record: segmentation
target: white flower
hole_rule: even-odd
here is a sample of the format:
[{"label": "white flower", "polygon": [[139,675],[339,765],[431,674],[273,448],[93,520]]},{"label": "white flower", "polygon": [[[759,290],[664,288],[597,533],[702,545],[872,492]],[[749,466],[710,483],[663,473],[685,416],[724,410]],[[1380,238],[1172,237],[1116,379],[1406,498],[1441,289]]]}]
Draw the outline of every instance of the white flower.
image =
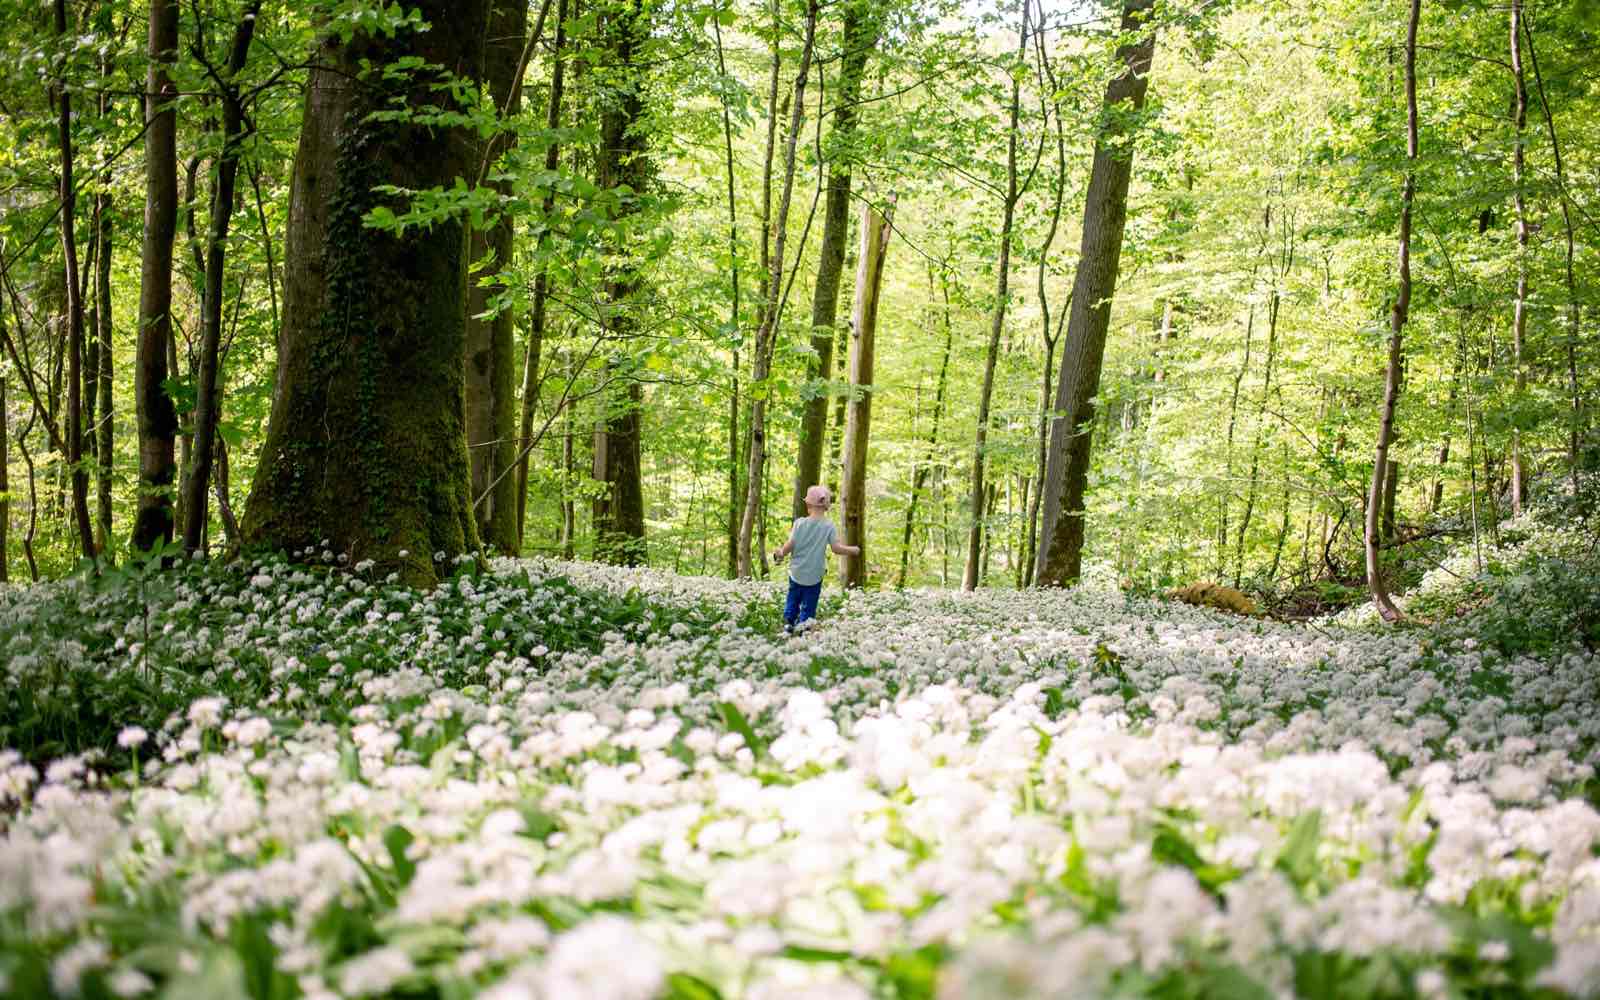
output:
[{"label": "white flower", "polygon": [[146,742],[148,738],[148,732],[140,726],[130,726],[122,729],[119,733],[117,739],[118,746],[127,749],[135,748]]},{"label": "white flower", "polygon": [[339,971],[339,984],[342,991],[349,995],[360,996],[377,995],[387,993],[416,970],[409,955],[397,948],[385,946],[357,956],[344,964]]}]

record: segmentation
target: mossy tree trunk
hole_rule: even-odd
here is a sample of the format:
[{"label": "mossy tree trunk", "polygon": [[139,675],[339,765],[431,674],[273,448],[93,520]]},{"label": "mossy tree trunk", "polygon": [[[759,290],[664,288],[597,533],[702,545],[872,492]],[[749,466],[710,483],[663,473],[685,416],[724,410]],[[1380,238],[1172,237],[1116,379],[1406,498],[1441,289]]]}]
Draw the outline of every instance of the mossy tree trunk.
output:
[{"label": "mossy tree trunk", "polygon": [[397,234],[366,227],[362,219],[376,206],[399,207],[373,190],[380,183],[421,190],[473,176],[476,144],[461,127],[369,120],[372,112],[399,102],[412,109],[442,101],[438,72],[422,71],[400,82],[382,80],[382,67],[409,56],[473,82],[481,78],[488,0],[432,1],[416,5],[431,30],[326,40],[308,83],[303,126],[292,179],[285,265],[284,309],[271,417],[242,527],[246,545],[290,551],[326,546],[356,561],[370,559],[413,585],[432,585],[454,556],[476,547],[463,416],[463,367],[466,314],[466,229],[451,219]]},{"label": "mossy tree trunk", "polygon": [[[477,274],[469,282],[466,358],[466,415],[474,509],[478,533],[484,544],[503,554],[516,554],[519,544],[517,488],[521,480],[511,472],[517,454],[513,377],[515,365],[514,314],[507,308],[486,316],[505,287],[496,277],[487,283]],[[494,1],[484,55],[489,92],[495,107],[508,117],[518,112],[521,89],[515,86],[527,29],[527,3]],[[490,229],[472,231],[470,260],[476,261],[491,253],[490,274],[509,267],[514,246],[512,219],[502,215]],[[509,143],[497,134],[480,152],[479,173],[493,170],[493,164]],[[487,181],[496,190],[510,194],[509,181]]]}]

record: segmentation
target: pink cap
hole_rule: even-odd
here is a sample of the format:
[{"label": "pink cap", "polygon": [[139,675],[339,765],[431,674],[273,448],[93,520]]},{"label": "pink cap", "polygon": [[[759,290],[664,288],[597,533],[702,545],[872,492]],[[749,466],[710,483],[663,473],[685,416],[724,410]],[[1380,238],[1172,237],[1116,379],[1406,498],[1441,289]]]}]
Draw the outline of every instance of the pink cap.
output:
[{"label": "pink cap", "polygon": [[825,507],[831,503],[831,497],[827,488],[821,485],[814,485],[808,488],[805,497],[806,506]]}]

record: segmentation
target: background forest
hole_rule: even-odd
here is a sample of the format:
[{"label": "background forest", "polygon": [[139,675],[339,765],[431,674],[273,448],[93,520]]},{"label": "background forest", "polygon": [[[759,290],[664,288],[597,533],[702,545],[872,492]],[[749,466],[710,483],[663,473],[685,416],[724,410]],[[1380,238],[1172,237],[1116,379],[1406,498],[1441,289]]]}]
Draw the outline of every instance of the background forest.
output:
[{"label": "background forest", "polygon": [[[1068,427],[1088,450],[1082,571],[1143,590],[1209,577],[1267,594],[1362,583],[1364,536],[1388,558],[1431,532],[1472,539],[1538,496],[1566,493],[1600,457],[1595,429],[1597,175],[1600,171],[1599,7],[1575,2],[1423,2],[1414,31],[1415,149],[1409,157],[1405,3],[954,3],[943,0],[538,0],[530,6],[275,0],[9,3],[0,4],[0,330],[0,578],[60,576],[90,553],[121,561],[134,545],[322,547],[428,579],[430,562],[470,548],[647,563],[690,573],[764,576],[807,482],[830,483],[865,554],[845,571],[864,586],[1025,586],[1041,574],[1056,510],[1073,511]],[[1387,477],[1372,476],[1386,392],[1397,392]],[[401,294],[426,269],[458,275],[463,294]],[[1397,307],[1396,236],[1409,227],[1409,310]],[[296,464],[320,418],[319,485]],[[368,312],[330,333],[331,302]],[[341,79],[362,81],[354,107],[330,98]],[[296,235],[316,215],[328,252]],[[423,419],[417,397],[459,416]],[[349,333],[396,328],[392,342]]]}]

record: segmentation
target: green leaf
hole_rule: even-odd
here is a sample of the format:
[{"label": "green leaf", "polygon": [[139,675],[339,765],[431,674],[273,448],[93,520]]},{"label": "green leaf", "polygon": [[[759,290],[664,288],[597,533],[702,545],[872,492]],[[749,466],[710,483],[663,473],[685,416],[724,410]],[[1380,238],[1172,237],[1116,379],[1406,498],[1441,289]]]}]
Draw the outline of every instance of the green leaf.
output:
[{"label": "green leaf", "polygon": [[1311,810],[1296,818],[1285,840],[1284,846],[1275,863],[1275,867],[1286,875],[1297,887],[1304,888],[1315,879],[1317,873],[1316,852],[1320,839],[1321,815],[1319,810]]},{"label": "green leaf", "polygon": [[400,887],[408,886],[415,874],[416,868],[415,862],[406,855],[407,848],[415,841],[414,835],[404,826],[396,824],[387,828],[383,836],[383,842],[389,853]]},{"label": "green leaf", "polygon": [[718,703],[717,707],[725,727],[729,731],[738,733],[744,740],[746,745],[756,757],[761,757],[764,751],[763,743],[757,736],[746,718],[734,704],[724,701]]}]

